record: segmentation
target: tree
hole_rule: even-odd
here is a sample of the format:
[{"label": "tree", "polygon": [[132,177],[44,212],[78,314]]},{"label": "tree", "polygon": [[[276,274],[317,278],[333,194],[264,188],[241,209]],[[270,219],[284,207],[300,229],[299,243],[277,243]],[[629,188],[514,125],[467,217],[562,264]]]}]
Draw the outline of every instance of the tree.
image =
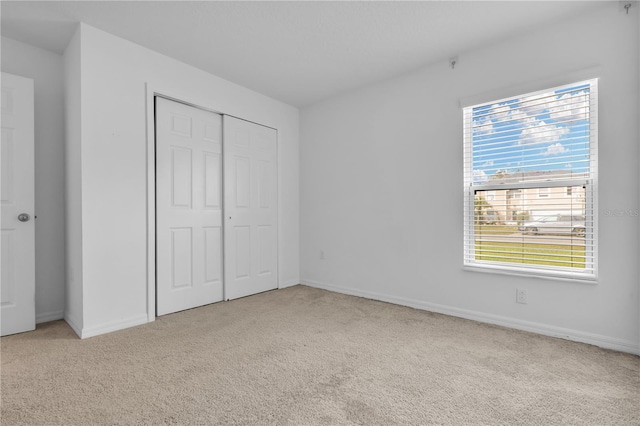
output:
[{"label": "tree", "polygon": [[530,220],[530,212],[528,211],[518,211],[513,213],[515,213],[514,221],[515,219],[517,223],[517,225],[521,225],[525,222],[531,221]]},{"label": "tree", "polygon": [[474,200],[474,208],[475,220],[476,224],[480,224],[485,222],[486,217],[485,210],[492,208],[491,204],[487,201],[484,196],[476,196]]}]

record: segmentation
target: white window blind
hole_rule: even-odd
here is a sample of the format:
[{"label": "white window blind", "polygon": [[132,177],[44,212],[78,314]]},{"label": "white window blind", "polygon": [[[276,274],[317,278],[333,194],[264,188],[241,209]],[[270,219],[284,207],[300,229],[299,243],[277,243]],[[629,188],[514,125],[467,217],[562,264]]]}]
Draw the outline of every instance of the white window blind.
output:
[{"label": "white window blind", "polygon": [[464,266],[581,279],[595,279],[597,252],[597,208],[597,79],[581,82],[464,108]]}]

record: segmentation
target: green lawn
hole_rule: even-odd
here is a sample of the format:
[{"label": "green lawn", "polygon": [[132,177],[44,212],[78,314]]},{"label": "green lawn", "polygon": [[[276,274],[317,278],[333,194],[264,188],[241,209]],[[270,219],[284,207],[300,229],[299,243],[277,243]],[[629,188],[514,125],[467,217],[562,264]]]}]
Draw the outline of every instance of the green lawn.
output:
[{"label": "green lawn", "polygon": [[518,232],[518,227],[511,225],[505,225],[497,224],[493,225],[485,224],[480,225],[475,225],[475,235],[479,236],[484,235],[509,235]]},{"label": "green lawn", "polygon": [[512,263],[531,264],[555,266],[576,268],[581,269],[585,269],[585,249],[584,245],[563,245],[509,242],[476,241],[475,246],[475,256],[476,260],[507,262]]}]

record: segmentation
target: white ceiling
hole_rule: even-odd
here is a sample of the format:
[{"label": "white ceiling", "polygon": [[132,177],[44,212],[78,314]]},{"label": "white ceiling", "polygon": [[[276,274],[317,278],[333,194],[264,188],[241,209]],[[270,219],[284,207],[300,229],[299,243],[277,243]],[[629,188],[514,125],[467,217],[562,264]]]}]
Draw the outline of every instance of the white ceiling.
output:
[{"label": "white ceiling", "polygon": [[600,2],[587,1],[526,2],[442,1],[402,2],[316,2],[124,1],[71,1],[19,2],[1,1],[1,32],[4,36],[59,53],[63,52],[79,21],[142,45],[254,90],[298,107],[305,106],[348,90],[401,74],[487,44],[566,19],[604,5]]}]

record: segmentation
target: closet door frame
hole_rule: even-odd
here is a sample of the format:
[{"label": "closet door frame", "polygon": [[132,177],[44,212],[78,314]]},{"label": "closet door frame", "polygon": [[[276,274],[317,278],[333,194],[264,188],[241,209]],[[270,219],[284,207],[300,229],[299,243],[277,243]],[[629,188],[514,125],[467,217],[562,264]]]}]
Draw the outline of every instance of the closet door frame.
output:
[{"label": "closet door frame", "polygon": [[[156,320],[156,209],[155,182],[156,178],[155,161],[155,98],[160,97],[217,114],[228,115],[210,99],[206,99],[192,93],[185,93],[182,89],[146,82],[146,117],[147,141],[146,145],[147,151],[146,171],[147,203],[147,245],[146,249],[147,265],[147,321],[151,322]],[[277,168],[276,189],[276,206],[279,206],[279,168]],[[276,264],[279,265],[279,250],[280,241],[278,232],[276,238],[277,243],[276,258]],[[278,267],[276,273],[277,289],[281,287]],[[224,201],[224,160],[223,163],[223,179],[222,184]],[[279,213],[276,213],[276,225],[279,225]],[[246,118],[232,116],[247,121],[253,121]],[[276,160],[278,157],[278,150],[276,145]],[[224,157],[224,137],[223,139],[223,159]],[[226,214],[223,203],[223,215]],[[224,251],[223,253],[223,269],[224,267]],[[264,124],[253,122],[268,127]],[[227,300],[225,294],[223,300]],[[225,237],[223,232],[223,243]]]}]

